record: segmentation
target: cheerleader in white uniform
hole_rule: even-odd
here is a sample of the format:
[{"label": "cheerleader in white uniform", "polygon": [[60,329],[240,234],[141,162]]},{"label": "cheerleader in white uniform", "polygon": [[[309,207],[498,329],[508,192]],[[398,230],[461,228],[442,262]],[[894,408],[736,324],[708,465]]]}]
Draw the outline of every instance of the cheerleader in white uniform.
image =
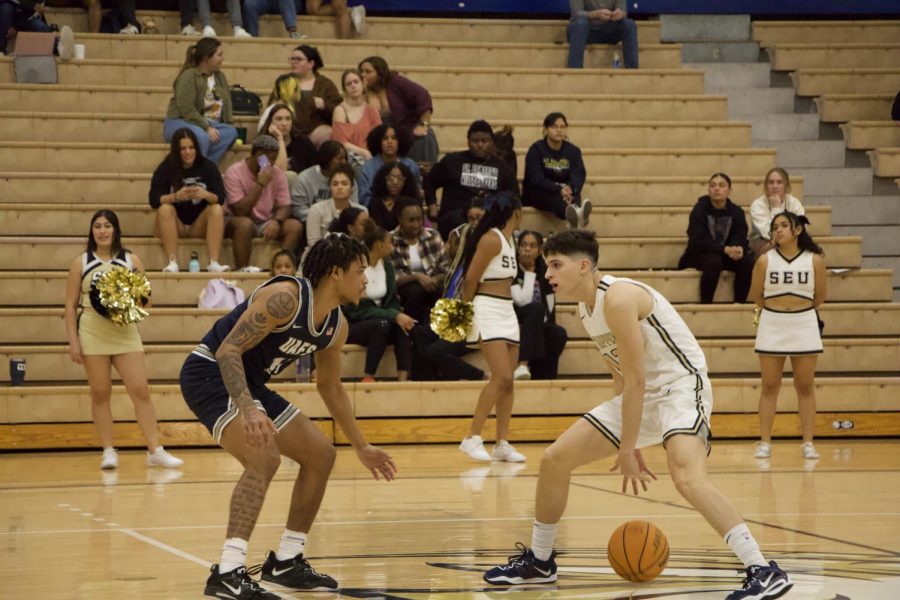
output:
[{"label": "cheerleader in white uniform", "polygon": [[[460,449],[475,460],[522,462],[526,459],[507,442],[514,396],[513,374],[518,362],[519,330],[511,294],[511,284],[517,273],[516,250],[511,236],[521,221],[521,204],[518,198],[508,192],[501,192],[486,197],[484,203],[485,214],[468,238],[464,249],[462,299],[473,302],[474,322],[468,341],[479,344],[490,371],[490,380],[480,394],[468,436],[461,442]],[[497,441],[491,455],[485,450],[481,434],[484,424],[493,408],[495,409]]]},{"label": "cheerleader in white uniform", "polygon": [[773,218],[770,235],[776,247],[759,258],[754,268],[750,296],[760,311],[755,347],[760,359],[761,370],[760,423],[761,439],[754,453],[755,458],[768,458],[771,453],[771,436],[785,360],[790,355],[796,392],[802,433],[802,456],[813,460],[819,456],[813,444],[815,410],[814,380],[817,357],[823,350],[819,321],[816,309],[824,302],[826,294],[826,271],[822,249],[813,241],[806,228],[809,222],[805,216],[786,211]]},{"label": "cheerleader in white uniform", "polygon": [[[85,367],[90,390],[92,415],[103,449],[101,469],[113,469],[118,467],[118,456],[113,444],[113,419],[110,406],[111,394],[111,366],[116,368],[135,407],[136,418],[147,442],[147,466],[180,467],[183,461],[171,455],[159,444],[155,410],[150,397],[144,361],[143,345],[136,324],[118,326],[95,310],[90,301],[93,284],[106,272],[117,266],[141,272],[145,270],[138,257],[122,247],[121,232],[117,215],[110,210],[100,210],[92,216],[86,251],[74,260],[70,268],[67,283],[65,310],[65,321],[69,342],[69,355],[72,361]],[[80,303],[81,315],[77,315]]]}]

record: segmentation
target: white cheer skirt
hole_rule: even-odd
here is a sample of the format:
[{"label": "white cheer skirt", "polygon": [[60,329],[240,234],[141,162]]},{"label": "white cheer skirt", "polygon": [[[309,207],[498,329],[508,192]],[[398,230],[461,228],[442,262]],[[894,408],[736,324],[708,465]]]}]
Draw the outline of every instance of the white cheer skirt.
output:
[{"label": "white cheer skirt", "polygon": [[796,312],[784,312],[763,308],[760,314],[755,345],[756,353],[784,356],[791,355],[805,355],[823,353],[823,346],[819,328],[817,312],[814,308]]},{"label": "white cheer skirt", "polygon": [[513,304],[511,299],[479,294],[473,298],[473,309],[474,313],[473,324],[467,339],[468,343],[503,341],[513,344],[518,344],[520,339],[519,327]]}]

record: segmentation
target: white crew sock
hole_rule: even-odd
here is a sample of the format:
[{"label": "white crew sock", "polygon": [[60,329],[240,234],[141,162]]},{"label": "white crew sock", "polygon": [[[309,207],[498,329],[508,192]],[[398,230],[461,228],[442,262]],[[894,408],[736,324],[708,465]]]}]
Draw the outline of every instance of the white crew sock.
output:
[{"label": "white crew sock", "polygon": [[769,566],[761,553],[757,542],[753,537],[745,523],[742,523],[729,530],[724,537],[726,543],[743,563],[746,569],[755,565],[762,566]]},{"label": "white crew sock", "polygon": [[556,535],[558,527],[558,523],[554,524],[545,524],[535,520],[533,526],[532,541],[531,548],[536,558],[541,561],[545,561],[549,559],[552,554]]},{"label": "white crew sock", "polygon": [[294,531],[285,529],[280,541],[280,545],[276,554],[276,560],[281,561],[292,559],[299,554],[302,554],[307,540],[307,533]]},{"label": "white crew sock", "polygon": [[219,573],[223,574],[245,565],[247,551],[248,545],[248,541],[240,538],[228,538],[223,545],[221,557],[219,565]]}]

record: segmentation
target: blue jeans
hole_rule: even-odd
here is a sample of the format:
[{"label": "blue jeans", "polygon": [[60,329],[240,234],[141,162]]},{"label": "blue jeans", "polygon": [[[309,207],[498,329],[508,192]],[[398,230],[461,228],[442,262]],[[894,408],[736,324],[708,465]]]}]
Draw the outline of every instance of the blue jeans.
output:
[{"label": "blue jeans", "polygon": [[259,20],[262,15],[267,14],[280,14],[283,20],[286,30],[294,29],[296,26],[296,18],[299,8],[294,0],[245,0],[243,7],[243,11],[244,29],[254,37],[258,37],[259,33]]},{"label": "blue jeans", "polygon": [[592,22],[586,17],[578,17],[571,19],[567,27],[567,34],[569,45],[568,68],[583,68],[585,47],[589,43],[616,44],[621,41],[623,48],[623,60],[625,68],[634,69],[638,68],[638,47],[637,28],[635,22],[631,19],[625,18],[620,21]]},{"label": "blue jeans", "polygon": [[45,21],[36,14],[28,15],[15,4],[6,0],[0,0],[0,53],[5,53],[7,49],[8,39],[8,31],[11,27],[15,28],[17,32],[40,32],[44,33],[51,32]]},{"label": "blue jeans", "polygon": [[237,130],[231,125],[219,122],[210,122],[210,126],[218,130],[220,138],[219,143],[211,144],[207,131],[198,126],[179,119],[165,119],[163,133],[165,142],[170,142],[175,133],[180,129],[185,128],[192,130],[197,137],[202,155],[218,165],[228,149],[233,145],[237,138]]}]

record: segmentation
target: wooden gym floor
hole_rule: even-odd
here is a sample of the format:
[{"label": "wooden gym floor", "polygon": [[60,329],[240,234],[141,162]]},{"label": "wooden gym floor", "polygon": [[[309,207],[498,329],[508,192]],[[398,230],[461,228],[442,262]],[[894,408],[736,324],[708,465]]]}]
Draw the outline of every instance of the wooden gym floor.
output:
[{"label": "wooden gym floor", "polygon": [[[515,541],[529,543],[534,489],[542,444],[519,445],[528,458],[527,466],[472,463],[452,445],[391,447],[400,470],[399,479],[389,484],[371,481],[348,448],[342,449],[306,554],[315,568],[336,577],[343,587],[341,594],[313,594],[314,598],[448,599],[453,598],[624,598],[718,599],[739,585],[738,564],[712,529],[679,497],[667,475],[662,448],[651,448],[646,455],[660,479],[639,499],[619,494],[620,477],[607,472],[612,463],[598,463],[577,471],[558,540],[560,575],[558,585],[510,590],[483,585],[480,572],[512,555]],[[200,599],[210,562],[218,560],[231,489],[239,474],[239,464],[220,450],[185,450],[176,453],[187,461],[182,471],[146,470],[142,451],[122,451],[118,472],[99,471],[100,452],[9,454],[0,457],[0,578],[3,598],[54,598],[99,600],[127,598]],[[795,578],[795,588],[786,598],[808,600],[886,600],[900,598],[900,441],[819,441],[820,461],[802,461],[797,441],[777,442],[770,461],[754,461],[750,442],[716,442],[710,461],[711,475],[745,515],[767,558],[776,559]],[[606,540],[615,527],[627,519],[651,519],[667,534],[672,551],[667,571],[651,584],[631,585],[613,575],[605,558]],[[279,541],[297,465],[285,463],[274,481],[250,545],[249,564],[258,563]],[[285,598],[305,596],[277,589]]]}]

